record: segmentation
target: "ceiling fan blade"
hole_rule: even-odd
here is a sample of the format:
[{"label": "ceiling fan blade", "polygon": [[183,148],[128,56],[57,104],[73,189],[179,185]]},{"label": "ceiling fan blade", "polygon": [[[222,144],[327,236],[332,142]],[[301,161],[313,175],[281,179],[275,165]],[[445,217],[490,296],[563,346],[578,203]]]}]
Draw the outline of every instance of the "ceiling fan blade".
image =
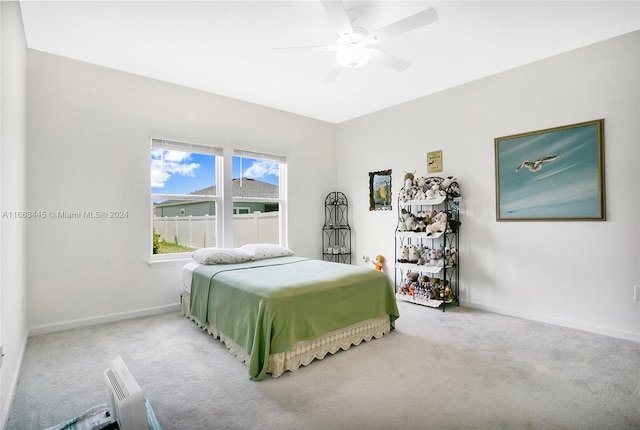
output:
[{"label": "ceiling fan blade", "polygon": [[342,2],[338,0],[323,0],[322,3],[338,35],[349,34],[353,33],[353,27]]},{"label": "ceiling fan blade", "polygon": [[285,47],[271,48],[272,50],[281,51],[286,51],[288,50],[297,51],[305,50],[310,51],[330,52],[338,50],[336,45],[318,45],[316,46],[299,46]]},{"label": "ceiling fan blade", "polygon": [[342,68],[340,66],[336,66],[330,70],[325,77],[322,82],[325,83],[330,83],[334,81],[340,73],[340,72]]},{"label": "ceiling fan blade", "polygon": [[380,29],[370,33],[366,41],[371,44],[379,43],[390,38],[413,30],[432,23],[438,20],[438,15],[435,9],[431,7]]},{"label": "ceiling fan blade", "polygon": [[371,52],[371,59],[377,63],[401,72],[407,69],[412,64],[408,61],[393,55],[385,52],[376,48],[370,48]]}]

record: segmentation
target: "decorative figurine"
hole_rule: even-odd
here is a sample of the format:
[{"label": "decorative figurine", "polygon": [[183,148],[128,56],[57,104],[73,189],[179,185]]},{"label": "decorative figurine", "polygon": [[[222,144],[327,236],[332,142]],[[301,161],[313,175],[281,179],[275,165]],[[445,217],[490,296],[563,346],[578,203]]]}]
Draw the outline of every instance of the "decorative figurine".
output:
[{"label": "decorative figurine", "polygon": [[382,271],[384,262],[384,257],[381,255],[377,255],[374,261],[373,262],[374,265],[376,270],[381,271]]}]

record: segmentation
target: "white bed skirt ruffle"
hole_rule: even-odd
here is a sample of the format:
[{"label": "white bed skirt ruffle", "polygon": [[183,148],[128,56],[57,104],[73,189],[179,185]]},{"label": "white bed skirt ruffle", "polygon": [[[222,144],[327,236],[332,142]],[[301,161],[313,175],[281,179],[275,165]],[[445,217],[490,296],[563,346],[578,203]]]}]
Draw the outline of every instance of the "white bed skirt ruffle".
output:
[{"label": "white bed skirt ruffle", "polygon": [[[368,319],[328,333],[314,339],[297,342],[289,351],[269,355],[267,365],[267,372],[276,378],[286,371],[295,371],[302,365],[306,366],[316,359],[321,361],[329,353],[334,354],[340,349],[347,350],[353,345],[358,345],[363,341],[369,341],[375,338],[379,338],[390,332],[390,319],[388,314],[384,316]],[[193,321],[200,327],[216,338],[220,339],[237,359],[244,363],[249,362],[249,355],[244,349],[222,333],[215,327],[208,323],[204,324],[190,313],[190,293],[186,291],[181,294],[181,310],[182,314]]]}]

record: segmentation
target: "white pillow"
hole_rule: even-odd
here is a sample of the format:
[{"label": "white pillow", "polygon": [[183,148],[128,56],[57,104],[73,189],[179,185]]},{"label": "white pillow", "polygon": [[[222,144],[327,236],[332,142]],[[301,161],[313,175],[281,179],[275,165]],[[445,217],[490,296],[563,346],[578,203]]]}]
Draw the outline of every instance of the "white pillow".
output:
[{"label": "white pillow", "polygon": [[240,249],[246,252],[250,253],[254,256],[254,260],[259,260],[269,258],[281,257],[286,256],[290,256],[294,254],[293,250],[281,246],[276,244],[264,243],[258,244],[249,244],[241,246]]},{"label": "white pillow", "polygon": [[239,263],[253,260],[253,254],[237,248],[203,248],[194,252],[192,255],[193,260],[201,264],[218,264]]}]

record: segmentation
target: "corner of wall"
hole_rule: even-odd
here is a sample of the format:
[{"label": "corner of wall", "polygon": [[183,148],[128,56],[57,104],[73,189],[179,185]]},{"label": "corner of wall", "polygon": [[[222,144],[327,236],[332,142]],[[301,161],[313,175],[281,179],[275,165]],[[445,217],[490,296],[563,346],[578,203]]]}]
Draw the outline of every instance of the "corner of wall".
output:
[{"label": "corner of wall", "polygon": [[[0,211],[18,212],[26,210],[26,128],[27,114],[26,110],[27,48],[19,1],[2,2],[0,4],[0,82]],[[4,355],[0,372],[0,423],[3,429],[9,418],[9,413],[17,383],[28,336],[25,301],[26,291],[26,223],[23,219],[3,218],[0,225],[0,264],[3,268],[0,279],[0,341],[3,345]]]}]

